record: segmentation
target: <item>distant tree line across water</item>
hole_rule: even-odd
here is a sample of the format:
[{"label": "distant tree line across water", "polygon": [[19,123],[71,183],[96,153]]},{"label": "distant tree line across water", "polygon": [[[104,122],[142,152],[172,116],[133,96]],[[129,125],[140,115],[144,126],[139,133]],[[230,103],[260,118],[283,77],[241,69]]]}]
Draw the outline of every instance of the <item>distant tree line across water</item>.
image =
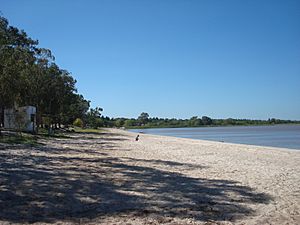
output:
[{"label": "distant tree line across water", "polygon": [[181,119],[171,118],[173,119],[166,118],[150,117],[148,113],[143,112],[138,118],[119,118],[99,117],[98,125],[104,127],[122,127],[131,129],[138,128],[166,128],[189,127],[214,126],[241,126],[260,125],[264,125],[287,124],[300,123],[300,121],[283,120],[272,118],[265,120],[236,119],[229,118],[227,119],[213,119],[207,116],[203,116],[200,118],[196,116],[192,117],[189,119]]}]

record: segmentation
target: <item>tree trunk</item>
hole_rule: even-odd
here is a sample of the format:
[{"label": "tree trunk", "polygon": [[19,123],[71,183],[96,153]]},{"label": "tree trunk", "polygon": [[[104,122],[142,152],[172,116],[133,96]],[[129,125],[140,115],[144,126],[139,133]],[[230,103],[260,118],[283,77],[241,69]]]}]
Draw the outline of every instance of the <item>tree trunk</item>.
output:
[{"label": "tree trunk", "polygon": [[37,106],[36,117],[36,132],[38,135],[38,130],[40,126],[43,127],[42,118],[41,119],[41,114],[38,109],[38,108]]},{"label": "tree trunk", "polygon": [[1,106],[0,109],[0,136],[2,136],[2,128],[4,125],[4,107]]}]

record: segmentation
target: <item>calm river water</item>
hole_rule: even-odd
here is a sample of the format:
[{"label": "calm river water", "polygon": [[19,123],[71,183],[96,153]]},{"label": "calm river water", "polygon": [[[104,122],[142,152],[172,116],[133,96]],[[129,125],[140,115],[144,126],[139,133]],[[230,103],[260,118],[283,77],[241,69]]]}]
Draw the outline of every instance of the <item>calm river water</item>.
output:
[{"label": "calm river water", "polygon": [[210,127],[188,128],[170,128],[148,129],[133,129],[130,131],[137,132],[142,132],[148,134],[153,134],[158,135],[179,137],[186,138],[206,140],[219,141],[231,143],[247,144],[254,145],[267,146],[288,148],[298,150],[300,150],[300,125],[277,125],[273,126],[244,126],[222,127]]}]

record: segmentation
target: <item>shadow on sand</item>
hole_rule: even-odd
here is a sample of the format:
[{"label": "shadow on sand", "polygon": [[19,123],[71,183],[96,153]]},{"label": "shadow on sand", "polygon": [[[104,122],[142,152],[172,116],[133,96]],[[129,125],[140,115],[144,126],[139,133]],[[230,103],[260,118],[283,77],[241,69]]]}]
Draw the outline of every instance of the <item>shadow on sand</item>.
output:
[{"label": "shadow on sand", "polygon": [[[255,204],[259,203],[266,204],[271,200],[270,196],[257,192],[249,187],[242,186],[237,182],[226,180],[198,179],[186,176],[180,173],[169,172],[156,167],[171,166],[178,169],[206,169],[198,165],[184,164],[170,161],[158,160],[140,160],[132,158],[121,158],[109,157],[106,145],[100,146],[98,151],[91,150],[87,148],[65,150],[47,147],[31,148],[25,146],[20,150],[13,148],[0,149],[0,221],[24,223],[66,221],[77,222],[82,220],[122,213],[133,215],[139,217],[145,217],[149,215],[166,216],[181,218],[193,218],[198,221],[217,221],[228,220],[233,221],[250,215],[256,212],[247,207],[245,203]],[[106,138],[105,142],[111,141],[110,146],[116,146],[115,136],[113,140]],[[143,163],[147,163],[153,166],[138,166]]]}]

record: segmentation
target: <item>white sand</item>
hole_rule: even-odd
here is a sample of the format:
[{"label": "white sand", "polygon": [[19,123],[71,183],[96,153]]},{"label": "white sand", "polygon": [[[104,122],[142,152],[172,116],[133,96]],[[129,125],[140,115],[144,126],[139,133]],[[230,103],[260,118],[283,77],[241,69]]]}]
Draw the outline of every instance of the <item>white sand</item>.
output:
[{"label": "white sand", "polygon": [[103,135],[76,135],[71,139],[45,141],[46,146],[37,148],[9,147],[1,150],[0,193],[0,222],[5,223],[59,223],[130,224],[300,224],[300,152],[292,150],[205,141],[141,134],[138,142],[134,141],[136,134],[125,131],[111,129]]},{"label": "white sand", "polygon": [[[237,187],[244,186],[252,189],[252,193],[265,194],[267,199],[260,204],[256,202],[255,197],[250,201],[246,200],[247,195],[239,194],[239,189],[236,194],[224,187],[224,192],[228,191],[228,195],[237,195],[236,197],[241,199],[241,206],[245,206],[253,210],[253,214],[244,217],[234,222],[249,224],[300,224],[300,151],[286,149],[235,144],[217,142],[151,135],[140,134],[140,141],[136,142],[133,139],[136,134],[131,134],[132,140],[126,142],[122,143],[122,147],[131,151],[117,152],[116,156],[121,157],[129,157],[144,160],[164,160],[178,163],[184,165],[179,167],[161,164],[154,165],[149,162],[147,166],[155,166],[155,168],[168,171],[177,172],[185,176],[198,179],[219,180],[233,181]],[[135,163],[137,165],[145,165],[144,161]],[[230,200],[225,198],[222,200]]]}]

